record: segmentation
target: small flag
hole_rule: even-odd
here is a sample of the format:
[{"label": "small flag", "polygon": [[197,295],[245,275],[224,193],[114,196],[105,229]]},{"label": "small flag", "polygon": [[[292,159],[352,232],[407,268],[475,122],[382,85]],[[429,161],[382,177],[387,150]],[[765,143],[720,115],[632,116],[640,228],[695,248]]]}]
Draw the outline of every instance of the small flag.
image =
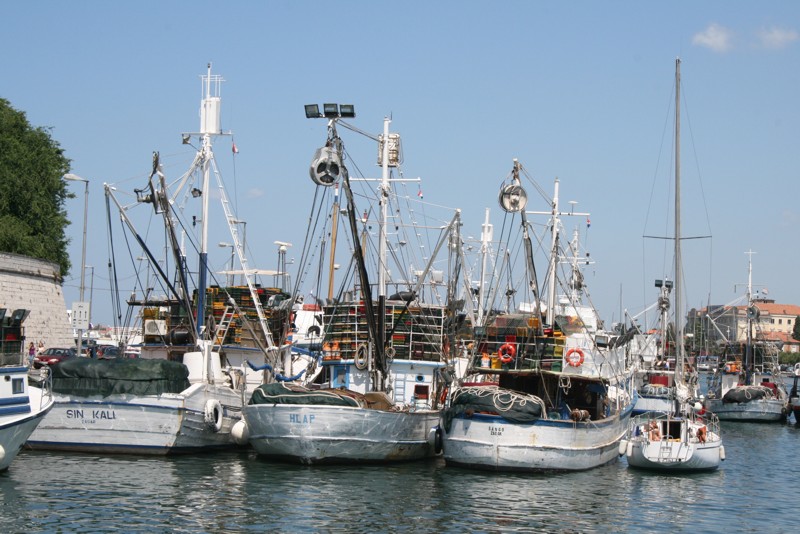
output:
[{"label": "small flag", "polygon": [[232,142],[232,153],[234,154],[238,154],[239,152],[239,151],[235,143],[236,142]]},{"label": "small flag", "polygon": [[587,228],[589,228],[591,224],[589,217],[587,217],[587,222],[586,220]]},{"label": "small flag", "polygon": [[421,199],[423,199],[423,193],[420,188],[419,190],[418,188],[418,197]]}]

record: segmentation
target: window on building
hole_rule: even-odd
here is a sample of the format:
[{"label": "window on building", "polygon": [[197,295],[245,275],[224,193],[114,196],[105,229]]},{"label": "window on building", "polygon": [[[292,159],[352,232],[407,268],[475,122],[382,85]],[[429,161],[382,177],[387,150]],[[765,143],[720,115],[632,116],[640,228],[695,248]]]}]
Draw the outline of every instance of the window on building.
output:
[{"label": "window on building", "polygon": [[778,319],[778,324],[781,325],[782,323],[782,319]]}]

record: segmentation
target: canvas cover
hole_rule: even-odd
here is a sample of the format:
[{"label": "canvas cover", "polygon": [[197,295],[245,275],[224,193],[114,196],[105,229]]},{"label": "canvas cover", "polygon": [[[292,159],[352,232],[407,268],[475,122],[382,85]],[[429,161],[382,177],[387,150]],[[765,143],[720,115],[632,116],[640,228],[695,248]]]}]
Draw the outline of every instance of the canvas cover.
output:
[{"label": "canvas cover", "polygon": [[181,363],[166,360],[150,359],[109,359],[73,358],[52,366],[53,391],[57,393],[80,396],[100,396],[105,397],[116,394],[145,395],[158,395],[164,393],[179,393],[189,388],[188,368]]},{"label": "canvas cover", "polygon": [[498,390],[493,390],[491,395],[484,391],[469,388],[459,391],[451,400],[451,406],[445,411],[444,416],[445,427],[448,431],[453,418],[458,415],[465,413],[488,413],[500,415],[511,423],[529,423],[538,420],[542,415],[542,406],[537,402],[533,402],[529,399],[524,399],[512,394]]},{"label": "canvas cover", "polygon": [[301,386],[289,385],[282,382],[260,385],[253,393],[248,404],[284,404],[307,405],[323,405],[365,407],[365,403],[362,395],[342,389],[316,390],[310,390]]}]

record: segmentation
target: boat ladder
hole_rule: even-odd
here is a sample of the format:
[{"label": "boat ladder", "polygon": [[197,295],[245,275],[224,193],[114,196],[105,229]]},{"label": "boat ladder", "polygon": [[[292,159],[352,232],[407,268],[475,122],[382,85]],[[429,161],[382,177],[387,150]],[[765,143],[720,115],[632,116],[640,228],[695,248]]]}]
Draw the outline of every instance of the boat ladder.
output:
[{"label": "boat ladder", "polygon": [[685,461],[688,459],[690,450],[681,440],[671,440],[666,438],[660,442],[658,453],[658,461],[662,463],[679,462]]},{"label": "boat ladder", "polygon": [[394,390],[392,395],[394,402],[405,402],[406,388],[406,384],[405,380],[394,381],[396,382],[392,385],[394,386]]},{"label": "boat ladder", "polygon": [[214,339],[214,343],[212,347],[212,352],[218,352],[223,344],[235,314],[235,309],[231,306],[226,306],[221,319],[215,330]]}]

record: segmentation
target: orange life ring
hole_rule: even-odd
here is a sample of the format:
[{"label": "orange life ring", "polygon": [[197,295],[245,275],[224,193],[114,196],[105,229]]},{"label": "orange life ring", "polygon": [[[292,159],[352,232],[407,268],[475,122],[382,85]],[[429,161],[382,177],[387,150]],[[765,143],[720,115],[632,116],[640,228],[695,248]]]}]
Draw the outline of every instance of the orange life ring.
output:
[{"label": "orange life ring", "polygon": [[506,343],[500,347],[498,351],[498,355],[500,359],[503,364],[509,364],[513,362],[516,354],[516,350],[515,346],[509,343]]},{"label": "orange life ring", "polygon": [[[572,348],[567,351],[565,359],[568,365],[574,367],[579,367],[583,364],[584,360],[584,355],[583,351],[579,348]],[[578,355],[576,357],[572,355]]]}]

